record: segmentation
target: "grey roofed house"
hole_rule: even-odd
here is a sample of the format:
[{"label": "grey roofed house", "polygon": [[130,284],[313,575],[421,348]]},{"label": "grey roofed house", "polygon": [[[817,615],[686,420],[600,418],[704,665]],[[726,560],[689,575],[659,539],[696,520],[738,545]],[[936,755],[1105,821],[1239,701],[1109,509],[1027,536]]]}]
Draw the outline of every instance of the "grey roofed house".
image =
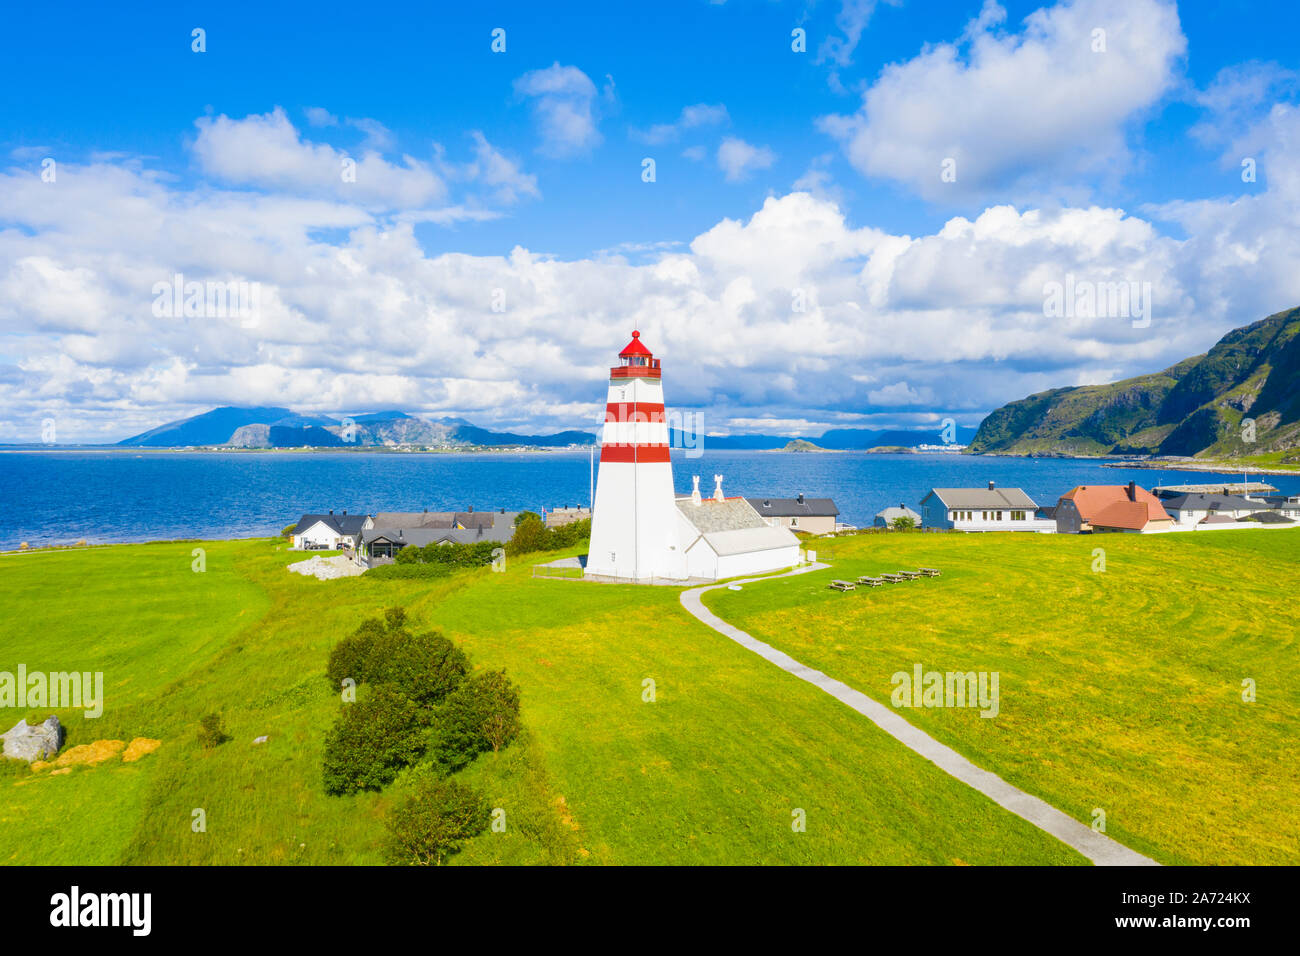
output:
[{"label": "grey roofed house", "polygon": [[1271,507],[1268,503],[1233,495],[1199,493],[1192,492],[1167,495],[1160,500],[1167,510],[1213,511],[1217,512],[1230,511],[1263,511]]},{"label": "grey roofed house", "polygon": [[801,494],[794,498],[769,498],[749,497],[745,498],[749,505],[763,517],[837,517],[840,513],[832,498],[811,498]]},{"label": "grey roofed house", "polygon": [[367,515],[350,515],[345,511],[339,514],[332,513],[324,514],[304,514],[300,520],[291,531],[290,535],[299,535],[318,523],[323,523],[337,533],[341,535],[353,536],[360,533],[367,519]]},{"label": "grey roofed house", "polygon": [[977,510],[984,509],[1009,509],[1035,511],[1039,506],[1020,488],[996,488],[991,486],[987,488],[933,488],[930,493],[934,495],[949,509]]},{"label": "grey roofed house", "polygon": [[875,514],[874,527],[891,527],[894,521],[900,518],[910,518],[917,527],[921,522],[921,515],[900,502],[900,505],[888,507]]},{"label": "grey roofed house", "polygon": [[[479,541],[506,542],[513,536],[515,520],[519,512],[500,511],[418,512],[413,513],[381,512],[373,516],[363,536],[363,541],[373,540],[375,532],[401,530],[406,543],[421,545],[444,541],[454,543],[473,543]],[[416,531],[429,533],[411,537]],[[396,540],[390,533],[389,540]]]}]

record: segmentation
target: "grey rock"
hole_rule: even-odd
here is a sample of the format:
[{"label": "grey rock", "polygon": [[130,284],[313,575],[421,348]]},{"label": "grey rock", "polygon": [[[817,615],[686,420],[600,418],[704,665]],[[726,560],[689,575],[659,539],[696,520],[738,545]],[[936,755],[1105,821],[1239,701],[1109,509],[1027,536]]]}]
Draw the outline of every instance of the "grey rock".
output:
[{"label": "grey rock", "polygon": [[0,736],[3,740],[3,753],[5,757],[24,760],[28,762],[52,757],[58,752],[63,741],[63,730],[57,717],[52,715],[44,722],[35,726],[29,726],[23,718],[14,727]]},{"label": "grey rock", "polygon": [[269,739],[269,735],[263,735],[258,737],[253,740],[253,744],[256,745],[266,743]]}]

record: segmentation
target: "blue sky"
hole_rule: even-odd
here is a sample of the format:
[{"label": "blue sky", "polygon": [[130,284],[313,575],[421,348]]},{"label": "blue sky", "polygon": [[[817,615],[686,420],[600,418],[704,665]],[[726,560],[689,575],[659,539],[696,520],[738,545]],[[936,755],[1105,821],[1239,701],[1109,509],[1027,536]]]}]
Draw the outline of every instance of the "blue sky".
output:
[{"label": "blue sky", "polygon": [[[1032,389],[1100,380],[1161,367],[1300,297],[1284,249],[1264,240],[1294,226],[1295,5],[1096,0],[1059,3],[694,1],[649,4],[572,3],[561,13],[532,4],[313,4],[307,13],[239,3],[49,11],[12,4],[0,46],[0,268],[10,303],[0,311],[0,388],[11,411],[0,435],[18,441],[53,415],[67,435],[94,441],[240,397],[334,413],[393,407],[517,427],[582,425],[602,399],[591,383],[635,322],[684,373],[676,400],[710,412],[716,431],[915,425],[953,415],[966,422]],[[150,288],[175,273],[260,283],[264,313],[253,330],[152,324]],[[1154,284],[1162,304],[1151,325],[1051,326],[1041,307],[1041,283],[1067,274]],[[326,173],[346,157],[364,164],[352,190]],[[798,289],[812,297],[811,312],[779,307]],[[483,306],[497,287],[510,291],[506,312]],[[1254,182],[1242,182],[1240,160],[1249,153],[1259,164]],[[1084,52],[1094,26],[1106,30],[1106,49]],[[956,154],[956,182],[939,180],[946,153]],[[57,162],[58,181],[38,183],[44,159]],[[791,51],[793,28],[806,30],[806,52]],[[506,52],[491,52],[493,29],[506,30]],[[191,51],[192,28],[205,29],[206,51]],[[1250,268],[1225,263],[1225,249],[1238,249]],[[642,181],[644,159],[655,160],[655,181]]]}]

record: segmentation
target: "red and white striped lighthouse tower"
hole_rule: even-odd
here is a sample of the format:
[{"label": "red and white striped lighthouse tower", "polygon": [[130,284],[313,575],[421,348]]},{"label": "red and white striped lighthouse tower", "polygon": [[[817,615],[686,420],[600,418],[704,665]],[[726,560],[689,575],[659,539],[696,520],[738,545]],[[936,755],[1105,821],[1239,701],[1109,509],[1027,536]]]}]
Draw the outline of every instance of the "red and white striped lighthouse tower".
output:
[{"label": "red and white striped lighthouse tower", "polygon": [[639,331],[632,331],[632,341],[619,353],[620,365],[611,368],[586,574],[644,581],[654,577],[684,577],[677,542],[679,532],[669,450],[669,437],[665,414],[660,362],[641,341]]}]

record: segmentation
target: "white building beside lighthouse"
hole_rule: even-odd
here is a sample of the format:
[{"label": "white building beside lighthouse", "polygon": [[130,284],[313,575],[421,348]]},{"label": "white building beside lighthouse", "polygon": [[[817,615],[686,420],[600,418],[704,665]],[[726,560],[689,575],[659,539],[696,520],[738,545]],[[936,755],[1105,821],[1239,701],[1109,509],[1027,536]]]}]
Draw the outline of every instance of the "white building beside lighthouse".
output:
[{"label": "white building beside lighthouse", "polygon": [[674,491],[660,364],[634,330],[632,340],[619,354],[620,364],[611,369],[586,571],[587,576],[642,582],[657,580],[715,579],[793,567],[799,563],[799,540],[785,528],[771,528],[743,497],[725,498],[721,490],[722,475],[715,475],[716,487],[712,499],[701,498],[696,477],[693,494],[678,499]]}]

